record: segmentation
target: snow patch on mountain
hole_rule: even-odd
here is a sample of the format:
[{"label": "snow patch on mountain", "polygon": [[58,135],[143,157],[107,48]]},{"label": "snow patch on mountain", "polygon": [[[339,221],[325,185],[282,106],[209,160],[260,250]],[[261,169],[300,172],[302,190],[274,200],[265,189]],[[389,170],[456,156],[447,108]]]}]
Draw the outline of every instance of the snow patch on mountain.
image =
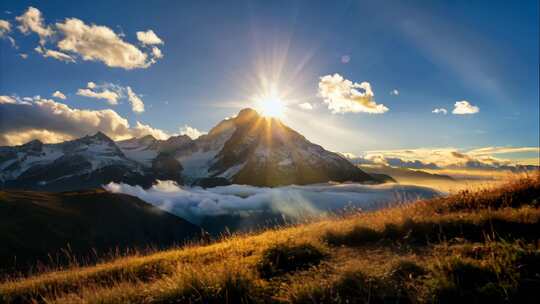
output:
[{"label": "snow patch on mountain", "polygon": [[[25,187],[42,186],[62,180],[90,174],[107,167],[121,167],[130,174],[144,174],[140,164],[126,158],[122,152],[112,140],[102,133],[91,136],[87,136],[74,140],[56,144],[44,144],[36,140],[20,146],[10,147],[0,147],[0,182],[5,183],[24,180]],[[11,184],[12,187],[17,185]]]},{"label": "snow patch on mountain", "polygon": [[245,166],[246,162],[244,162],[239,164],[238,164],[231,167],[222,173],[218,175],[218,177],[222,177],[230,180],[235,175]]},{"label": "snow patch on mountain", "polygon": [[155,141],[142,141],[135,139],[120,141],[116,143],[126,157],[139,163],[147,167],[151,167],[153,161],[158,154],[157,148],[151,145],[155,144]]},{"label": "snow patch on mountain", "polygon": [[183,168],[183,176],[186,181],[192,182],[199,178],[203,178],[209,176],[209,170],[213,162],[214,157],[216,156],[219,151],[217,150],[202,151],[198,151],[178,158],[176,159],[182,164]]}]

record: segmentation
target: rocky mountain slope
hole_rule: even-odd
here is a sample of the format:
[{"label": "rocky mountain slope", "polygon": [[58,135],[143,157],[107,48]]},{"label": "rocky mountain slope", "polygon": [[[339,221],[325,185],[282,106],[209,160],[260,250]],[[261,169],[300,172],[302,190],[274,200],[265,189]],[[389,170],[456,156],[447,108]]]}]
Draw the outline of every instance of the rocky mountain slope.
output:
[{"label": "rocky mountain slope", "polygon": [[307,184],[331,181],[341,182],[345,181],[366,182],[375,180],[373,178],[354,166],[340,155],[328,151],[318,145],[309,142],[306,138],[286,126],[278,119],[268,118],[259,116],[255,110],[245,109],[234,119],[235,131],[216,156],[210,170],[215,175],[230,178],[234,183],[264,186],[273,186],[293,184]]},{"label": "rocky mountain slope", "polygon": [[223,120],[206,134],[194,140],[185,135],[173,136],[166,140],[158,140],[150,136],[115,142],[102,133],[58,144],[44,144],[36,140],[18,147],[0,147],[0,185],[4,188],[18,188],[57,191],[98,187],[111,181],[148,186],[157,179],[167,179],[190,185],[214,186],[234,183],[261,186],[274,186],[294,184],[307,184],[332,181],[342,182],[347,181],[377,183],[381,180],[365,173],[340,155],[326,150],[320,146],[310,142],[303,136],[283,124],[280,120],[261,116],[253,109],[243,109],[236,117]]}]

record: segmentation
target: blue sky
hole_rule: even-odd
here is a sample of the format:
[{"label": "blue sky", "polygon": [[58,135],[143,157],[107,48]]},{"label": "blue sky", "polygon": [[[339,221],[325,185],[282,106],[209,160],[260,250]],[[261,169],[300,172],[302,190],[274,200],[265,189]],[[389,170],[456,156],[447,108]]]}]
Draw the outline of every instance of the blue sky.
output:
[{"label": "blue sky", "polygon": [[[0,94],[19,98],[38,95],[65,104],[74,109],[104,110],[110,108],[134,126],[137,121],[170,134],[178,133],[182,126],[188,125],[205,132],[219,121],[244,107],[253,105],[253,96],[261,94],[261,79],[265,78],[276,86],[286,105],[283,121],[313,141],[331,150],[359,154],[363,151],[447,147],[468,150],[484,147],[539,147],[539,141],[539,30],[538,1],[222,1],[159,1],[1,1],[0,18],[11,23],[11,29],[0,41]],[[80,52],[69,53],[76,62],[68,63],[50,57],[45,58],[33,49],[40,44],[37,33],[24,34],[16,27],[20,25],[15,18],[25,13],[30,5],[41,11],[45,27],[75,17],[88,25],[94,24],[108,27],[123,40],[148,53],[153,45],[140,46],[135,32],[151,30],[164,42],[157,45],[164,55],[148,67],[128,69],[108,66],[99,60],[85,60]],[[370,100],[387,107],[389,111],[379,114],[357,112],[333,113],[318,88],[321,76],[337,74],[354,83],[368,82],[374,94]],[[86,88],[88,82],[130,87],[145,104],[145,112],[134,113],[127,98],[119,98],[119,105],[110,105],[106,101],[77,95],[77,90]],[[455,115],[451,113],[457,101],[465,101],[480,110],[475,114]],[[51,50],[61,50],[57,44],[62,37],[50,37],[44,46]],[[538,158],[538,151],[529,151],[512,157]],[[64,100],[54,99],[50,95],[58,89],[68,97]],[[431,113],[435,108],[446,108],[447,115]],[[314,109],[306,110],[298,107],[299,103],[309,103]],[[14,38],[17,48],[13,47],[7,36]],[[395,88],[400,95],[390,94]],[[24,60],[19,54],[29,55]]]}]

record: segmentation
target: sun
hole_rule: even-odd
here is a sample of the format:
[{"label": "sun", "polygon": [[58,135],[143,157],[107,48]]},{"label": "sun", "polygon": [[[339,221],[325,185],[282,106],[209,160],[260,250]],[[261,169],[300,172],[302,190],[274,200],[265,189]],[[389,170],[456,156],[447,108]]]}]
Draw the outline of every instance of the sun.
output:
[{"label": "sun", "polygon": [[256,107],[260,114],[266,117],[280,118],[284,118],[285,108],[285,104],[283,100],[278,96],[274,94],[264,96],[257,98],[256,103]]}]

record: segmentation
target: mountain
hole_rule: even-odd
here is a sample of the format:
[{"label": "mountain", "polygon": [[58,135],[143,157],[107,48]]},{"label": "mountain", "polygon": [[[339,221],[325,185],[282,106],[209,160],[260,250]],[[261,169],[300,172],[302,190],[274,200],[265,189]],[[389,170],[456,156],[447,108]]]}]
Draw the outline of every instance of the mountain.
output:
[{"label": "mountain", "polygon": [[173,136],[166,140],[159,140],[149,135],[144,137],[115,142],[102,133],[58,144],[44,144],[36,140],[21,146],[11,147],[0,147],[0,188],[8,188],[59,191],[74,190],[99,187],[110,182],[119,182],[148,187],[157,179],[175,181],[181,184],[196,185],[208,187],[233,183],[261,186],[271,186],[318,183],[331,181],[342,182],[346,181],[380,183],[381,179],[368,175],[340,155],[326,150],[322,147],[312,143],[277,119],[260,116],[254,109],[243,109],[236,117],[223,120],[206,134],[194,140],[185,135]]},{"label": "mountain", "polygon": [[263,117],[251,109],[243,109],[236,117],[222,121],[207,134],[202,136],[190,143],[184,143],[172,152],[184,168],[183,176],[188,181],[196,183],[209,178],[226,180],[232,183],[260,186],[274,186],[294,184],[306,184],[331,181],[377,182],[373,178],[352,165],[349,161],[337,154],[326,150],[320,146],[310,142],[301,135],[283,124],[279,119]]},{"label": "mountain", "polygon": [[390,176],[398,182],[411,182],[432,181],[451,182],[455,182],[456,180],[448,175],[429,173],[424,171],[405,168],[401,168],[388,166],[384,165],[358,165],[361,169],[369,174],[375,175],[378,174],[382,174]]},{"label": "mountain", "polygon": [[215,157],[209,172],[214,176],[221,176],[229,179],[234,183],[261,186],[274,186],[294,184],[308,184],[331,181],[343,182],[348,181],[362,182],[375,181],[372,177],[355,167],[347,160],[338,154],[326,150],[320,146],[312,143],[295,131],[286,126],[279,119],[262,117],[255,111],[251,109],[244,109],[233,119],[234,131]]},{"label": "mountain", "polygon": [[117,248],[145,248],[149,246],[168,247],[199,236],[200,228],[187,221],[159,209],[135,197],[122,194],[114,194],[101,190],[57,193],[25,191],[0,191],[0,253],[0,268],[5,269],[12,267],[23,269],[37,260],[49,262],[48,253],[54,258],[58,253],[62,262],[62,251],[69,247],[71,253],[79,257],[94,258],[89,254],[95,249],[99,257]]},{"label": "mountain", "polygon": [[154,156],[149,167],[145,166],[145,162],[138,162],[127,157],[114,141],[99,131],[94,136],[86,136],[78,139],[57,144],[44,144],[37,140],[16,147],[0,147],[0,185],[6,189],[24,189],[54,191],[66,191],[97,187],[113,181],[144,186],[149,186],[155,181],[156,177],[181,181],[179,173],[162,171],[165,162],[171,168],[182,169],[178,164],[171,164],[167,158]]}]

